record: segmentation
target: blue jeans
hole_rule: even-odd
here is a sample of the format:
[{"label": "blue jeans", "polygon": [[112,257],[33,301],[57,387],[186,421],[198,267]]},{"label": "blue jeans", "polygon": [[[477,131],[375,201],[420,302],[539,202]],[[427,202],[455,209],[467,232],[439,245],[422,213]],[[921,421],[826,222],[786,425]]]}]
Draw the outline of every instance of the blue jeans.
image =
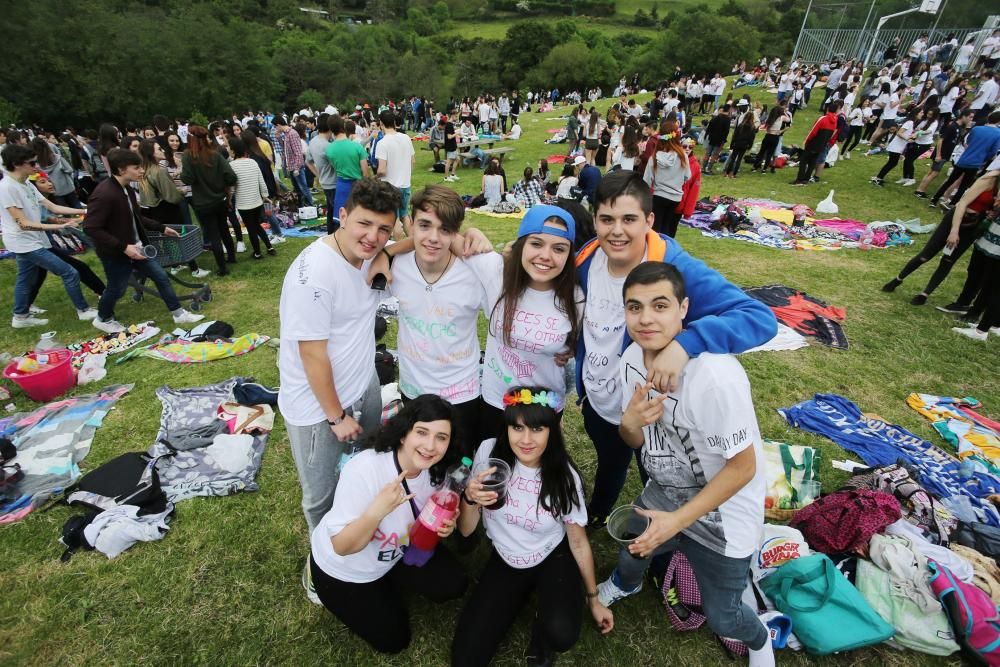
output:
[{"label": "blue jeans", "polygon": [[333,219],[338,227],[340,223],[340,209],[344,208],[352,190],[355,180],[345,179],[338,176],[336,182],[335,195],[333,201],[334,210],[333,213]]},{"label": "blue jeans", "polygon": [[22,316],[28,314],[32,296],[37,280],[38,271],[42,269],[61,278],[69,298],[77,310],[87,310],[89,306],[81,291],[79,272],[49,249],[45,248],[15,255],[18,268],[18,272],[14,288],[14,315]]},{"label": "blue jeans", "polygon": [[307,168],[303,167],[298,170],[298,174],[292,178],[302,198],[301,206],[313,206],[314,202],[306,176]]},{"label": "blue jeans", "polygon": [[125,293],[128,287],[128,282],[134,270],[140,277],[149,278],[156,286],[169,311],[173,313],[181,309],[181,305],[166,273],[159,263],[154,260],[133,261],[126,259],[105,259],[101,259],[106,274],[107,286],[101,297],[98,308],[98,314],[101,320],[114,319],[114,308],[116,303]]},{"label": "blue jeans", "polygon": [[[709,626],[718,635],[728,638],[738,639],[754,650],[760,650],[769,639],[768,632],[753,610],[743,602],[742,596],[749,579],[751,557],[741,558],[726,557],[700,544],[682,532],[658,547],[650,557],[641,559],[635,557],[623,547],[619,552],[617,565],[612,575],[613,582],[622,590],[631,591],[639,585],[650,564],[652,556],[679,551],[687,557],[698,581],[702,600],[702,607]],[[645,507],[639,498],[634,504]]]},{"label": "blue jeans", "polygon": [[635,458],[641,481],[645,484],[648,478],[641,464],[640,449],[634,449],[627,445],[621,438],[618,425],[606,421],[593,410],[588,401],[584,401],[582,408],[585,430],[596,448],[598,462],[588,513],[589,517],[607,516],[616,502],[626,481],[630,461]]}]

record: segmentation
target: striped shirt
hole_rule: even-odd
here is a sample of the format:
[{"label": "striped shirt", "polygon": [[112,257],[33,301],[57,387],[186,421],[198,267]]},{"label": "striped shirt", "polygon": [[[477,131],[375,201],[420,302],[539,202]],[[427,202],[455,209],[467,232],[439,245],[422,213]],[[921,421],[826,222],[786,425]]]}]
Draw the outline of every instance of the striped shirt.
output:
[{"label": "striped shirt", "polygon": [[282,135],[281,140],[285,162],[285,167],[289,172],[303,168],[305,162],[304,153],[302,147],[302,140],[296,130],[290,129]]},{"label": "striped shirt", "polygon": [[232,161],[230,165],[238,179],[235,191],[235,205],[238,210],[250,210],[255,209],[263,205],[263,199],[268,196],[267,186],[259,166],[252,158],[239,158]]}]

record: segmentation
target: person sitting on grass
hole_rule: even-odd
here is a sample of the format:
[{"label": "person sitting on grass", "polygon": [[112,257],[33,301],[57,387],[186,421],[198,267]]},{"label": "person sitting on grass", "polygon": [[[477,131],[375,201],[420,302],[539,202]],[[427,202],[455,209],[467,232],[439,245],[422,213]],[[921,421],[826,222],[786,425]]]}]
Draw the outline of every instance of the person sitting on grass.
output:
[{"label": "person sitting on grass", "polygon": [[[409,535],[416,518],[442,481],[449,466],[458,460],[455,412],[449,403],[436,395],[422,395],[411,401],[371,438],[371,445],[345,463],[332,506],[311,533],[310,573],[319,601],[350,630],[379,652],[397,653],[407,648],[411,638],[408,608],[399,588],[406,587],[438,603],[462,597],[468,583],[461,565],[443,543],[439,543],[430,559],[422,566],[400,563],[409,545]],[[443,539],[453,532],[456,520],[451,518],[440,525],[438,535]]]},{"label": "person sitting on grass", "polygon": [[493,547],[486,565],[459,616],[452,645],[452,666],[484,667],[489,665],[524,605],[534,592],[536,603],[527,655],[529,665],[552,665],[555,653],[570,650],[580,637],[582,602],[586,598],[589,609],[602,634],[610,632],[614,624],[613,615],[597,598],[594,561],[586,530],[587,518],[582,480],[567,450],[560,426],[560,405],[555,393],[541,388],[515,387],[504,394],[503,424],[496,438],[485,440],[476,451],[475,464],[486,464],[492,458],[503,460],[512,470],[503,498],[482,486],[487,470],[469,481],[458,522],[461,534],[470,536],[482,520]]},{"label": "person sitting on grass", "polygon": [[750,562],[762,539],[765,488],[762,443],[747,377],[736,357],[726,354],[703,354],[687,363],[675,389],[666,394],[656,391],[650,378],[654,359],[682,332],[689,305],[683,276],[672,264],[645,261],[630,272],[623,284],[626,326],[633,342],[622,355],[619,379],[622,390],[621,437],[627,445],[641,451],[642,465],[650,477],[637,501],[637,513],[649,519],[648,527],[630,544],[621,546],[613,575],[598,586],[598,599],[605,607],[638,593],[653,555],[679,551],[686,555],[700,584],[704,613],[711,629],[720,636],[740,640],[748,646],[750,667],[773,667],[775,662],[768,630],[742,598],[750,573]]},{"label": "person sitting on grass", "polygon": [[141,166],[142,159],[137,152],[115,148],[107,156],[110,177],[98,184],[88,201],[88,212],[83,224],[84,230],[94,242],[96,252],[105,270],[107,286],[100,298],[97,315],[93,320],[93,325],[102,332],[115,334],[124,331],[125,327],[115,319],[114,306],[125,293],[132,274],[152,280],[176,324],[191,324],[203,319],[205,315],[197,315],[182,308],[168,276],[157,260],[148,257],[144,249],[149,245],[147,231],[154,231],[170,237],[179,237],[178,231],[140,214],[138,196],[131,184],[140,181],[144,173]]}]

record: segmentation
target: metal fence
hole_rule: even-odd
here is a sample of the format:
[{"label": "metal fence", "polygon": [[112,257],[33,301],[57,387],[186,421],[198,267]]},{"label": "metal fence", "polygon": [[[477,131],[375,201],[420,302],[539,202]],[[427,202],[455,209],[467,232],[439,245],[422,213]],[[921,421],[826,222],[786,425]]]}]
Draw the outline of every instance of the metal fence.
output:
[{"label": "metal fence", "polygon": [[[864,59],[871,45],[871,41],[875,31],[873,26],[871,29],[806,29],[802,31],[800,43],[797,54],[801,61],[807,63],[821,63],[838,56],[849,58]],[[873,56],[873,64],[879,64],[886,49],[899,37],[899,56],[904,58],[908,47],[922,35],[929,32],[925,27],[914,29],[891,29],[879,31]],[[942,43],[948,34],[954,33],[960,45],[964,43],[967,37],[978,33],[977,46],[990,32],[990,28],[936,28],[930,37],[929,44]]]}]

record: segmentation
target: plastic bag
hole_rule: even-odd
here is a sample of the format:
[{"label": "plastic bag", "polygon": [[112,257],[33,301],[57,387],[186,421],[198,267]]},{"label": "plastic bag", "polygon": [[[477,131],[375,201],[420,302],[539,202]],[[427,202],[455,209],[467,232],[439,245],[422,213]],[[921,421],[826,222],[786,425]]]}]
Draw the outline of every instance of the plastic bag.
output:
[{"label": "plastic bag", "polygon": [[106,377],[107,373],[105,366],[107,354],[89,354],[86,358],[78,374],[77,383],[81,385],[102,380]]},{"label": "plastic bag", "polygon": [[822,200],[817,206],[815,210],[817,212],[829,214],[836,214],[839,212],[839,208],[833,200],[834,190],[831,190],[826,199]]}]

